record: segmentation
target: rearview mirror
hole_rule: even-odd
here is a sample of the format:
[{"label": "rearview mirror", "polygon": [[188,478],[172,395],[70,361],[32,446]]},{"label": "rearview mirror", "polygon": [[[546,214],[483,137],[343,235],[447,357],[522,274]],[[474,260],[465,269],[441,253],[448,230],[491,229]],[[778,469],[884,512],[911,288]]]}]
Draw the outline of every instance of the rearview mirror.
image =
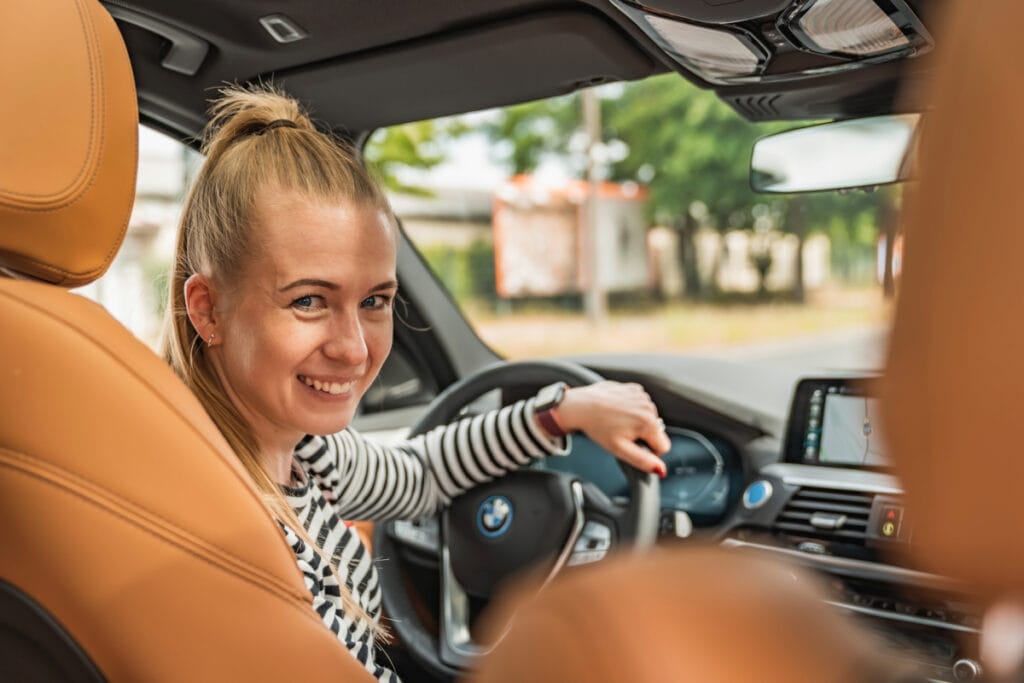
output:
[{"label": "rearview mirror", "polygon": [[756,141],[752,153],[750,183],[754,192],[785,193],[862,188],[902,181],[910,177],[910,161],[920,114],[882,116],[821,124],[767,136]]}]

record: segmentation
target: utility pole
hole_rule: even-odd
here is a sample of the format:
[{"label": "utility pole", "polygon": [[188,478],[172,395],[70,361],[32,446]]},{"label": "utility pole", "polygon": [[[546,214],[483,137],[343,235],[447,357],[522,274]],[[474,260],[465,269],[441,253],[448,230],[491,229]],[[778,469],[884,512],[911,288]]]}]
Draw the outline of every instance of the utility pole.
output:
[{"label": "utility pole", "polygon": [[591,88],[581,91],[581,98],[584,127],[587,137],[586,160],[585,169],[588,182],[588,190],[584,214],[585,216],[583,241],[587,276],[587,286],[585,294],[585,308],[588,318],[593,326],[603,330],[607,326],[608,317],[607,294],[600,279],[600,256],[597,213],[599,181],[598,166],[595,159],[597,147],[602,144],[601,137],[600,104],[596,92]]}]

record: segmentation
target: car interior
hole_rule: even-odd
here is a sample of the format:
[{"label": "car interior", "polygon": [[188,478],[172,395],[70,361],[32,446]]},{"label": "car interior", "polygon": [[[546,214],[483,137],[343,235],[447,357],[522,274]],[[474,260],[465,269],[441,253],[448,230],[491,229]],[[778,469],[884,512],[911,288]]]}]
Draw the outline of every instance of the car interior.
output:
[{"label": "car interior", "polygon": [[[139,124],[197,148],[210,99],[224,82],[272,81],[308,105],[322,127],[359,148],[381,127],[517,103],[671,72],[715,94],[748,121],[851,120],[889,114],[921,114],[920,140],[898,175],[913,178],[904,221],[908,245],[885,369],[812,375],[673,354],[597,354],[507,362],[482,341],[408,237],[401,238],[397,263],[409,325],[395,327],[395,352],[382,373],[388,383],[413,374],[422,394],[357,416],[355,426],[366,434],[416,434],[459,416],[520,398],[557,379],[576,386],[605,378],[642,383],[659,408],[673,444],[665,480],[619,465],[584,437],[576,437],[571,455],[473,489],[436,517],[369,526],[395,641],[387,650],[404,681],[646,680],[911,681],[1019,680],[1024,670],[1024,628],[1015,498],[1022,466],[1013,449],[1019,394],[1021,325],[1013,315],[1020,246],[1011,196],[1024,141],[1014,120],[1018,75],[1010,47],[1024,11],[1006,0],[976,4],[923,0],[627,0],[317,3],[40,0],[11,8],[0,33],[7,97],[0,111],[0,373],[0,680],[369,680],[368,675],[317,618],[290,549],[221,434],[171,369],[99,305],[67,291],[106,272],[125,235],[135,196]],[[510,544],[483,543],[473,532],[481,501],[496,492],[533,507],[543,522],[522,527]]]}]

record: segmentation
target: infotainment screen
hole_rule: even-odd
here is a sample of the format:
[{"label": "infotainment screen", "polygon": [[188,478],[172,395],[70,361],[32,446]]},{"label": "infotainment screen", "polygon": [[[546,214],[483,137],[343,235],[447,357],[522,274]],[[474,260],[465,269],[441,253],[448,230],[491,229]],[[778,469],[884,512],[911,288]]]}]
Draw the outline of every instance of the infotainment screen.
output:
[{"label": "infotainment screen", "polygon": [[802,380],[798,385],[793,399],[787,432],[786,461],[829,465],[881,467],[888,465],[884,437],[880,417],[880,401],[874,396],[871,380],[837,379]]}]

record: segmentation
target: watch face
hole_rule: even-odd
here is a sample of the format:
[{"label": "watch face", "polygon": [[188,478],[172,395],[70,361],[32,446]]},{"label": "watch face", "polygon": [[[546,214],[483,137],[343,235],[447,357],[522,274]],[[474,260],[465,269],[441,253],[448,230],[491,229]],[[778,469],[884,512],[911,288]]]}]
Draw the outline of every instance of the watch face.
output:
[{"label": "watch face", "polygon": [[538,392],[535,410],[547,410],[557,406],[561,403],[565,390],[566,386],[563,382],[559,382],[544,387]]}]

